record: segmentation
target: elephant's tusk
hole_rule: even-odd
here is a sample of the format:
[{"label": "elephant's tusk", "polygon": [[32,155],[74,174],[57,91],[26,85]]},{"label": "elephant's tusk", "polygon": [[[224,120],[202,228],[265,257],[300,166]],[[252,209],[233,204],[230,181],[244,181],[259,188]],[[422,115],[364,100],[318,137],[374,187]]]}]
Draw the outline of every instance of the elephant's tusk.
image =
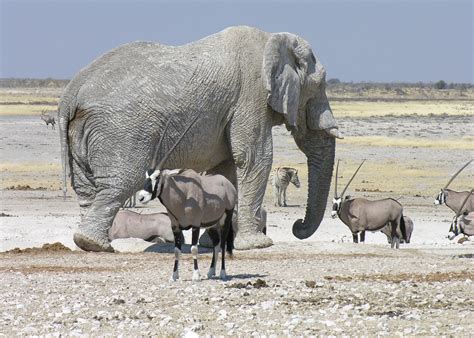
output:
[{"label": "elephant's tusk", "polygon": [[340,139],[344,139],[344,137],[340,131],[336,128],[333,128],[329,129],[325,129],[326,132],[330,135],[336,138]]}]

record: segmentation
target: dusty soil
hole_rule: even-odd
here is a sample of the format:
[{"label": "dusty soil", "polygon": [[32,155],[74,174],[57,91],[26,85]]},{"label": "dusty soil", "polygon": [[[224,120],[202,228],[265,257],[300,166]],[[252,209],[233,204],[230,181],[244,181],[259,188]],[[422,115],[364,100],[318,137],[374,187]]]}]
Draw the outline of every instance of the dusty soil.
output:
[{"label": "dusty soil", "polygon": [[[131,240],[112,243],[121,254],[82,253],[73,245],[72,236],[79,223],[79,211],[74,193],[70,190],[65,201],[60,190],[60,163],[58,130],[47,129],[37,115],[0,115],[0,189],[0,335],[88,334],[167,335],[271,335],[439,335],[468,336],[474,331],[474,243],[471,239],[461,244],[445,239],[453,213],[444,206],[435,208],[432,204],[433,198],[452,173],[472,157],[473,111],[464,109],[453,115],[374,116],[370,117],[342,116],[338,118],[346,140],[338,143],[337,158],[341,158],[340,185],[344,184],[362,158],[368,160],[348,191],[352,195],[374,198],[395,197],[404,205],[404,212],[414,220],[415,228],[411,243],[398,250],[390,250],[383,233],[367,233],[365,244],[353,245],[350,231],[338,220],[331,219],[328,212],[317,232],[309,240],[298,241],[290,234],[293,222],[304,215],[307,181],[305,157],[297,148],[288,132],[282,127],[274,128],[274,166],[287,165],[300,168],[301,189],[290,187],[288,191],[289,208],[273,207],[271,187],[267,189],[264,204],[268,212],[268,233],[276,245],[263,250],[237,251],[228,265],[229,280],[224,282],[216,279],[192,283],[192,261],[186,245],[180,273],[182,279],[175,283],[169,282],[173,261],[172,245],[161,245]],[[385,137],[390,141],[403,138],[416,140],[412,145],[390,146],[390,142],[378,144],[353,144],[350,137]],[[452,189],[466,190],[472,185],[474,173],[470,166],[453,183]],[[203,249],[200,258],[201,276],[206,275],[211,255]],[[138,208],[142,212],[154,212],[163,209],[158,203]],[[461,143],[443,145],[439,140]]]},{"label": "dusty soil", "polygon": [[[36,335],[49,333],[74,334],[179,335],[195,333],[202,335],[269,335],[273,334],[296,335],[442,335],[467,336],[473,333],[474,285],[474,266],[472,258],[463,258],[467,250],[463,247],[440,248],[429,250],[404,248],[396,251],[383,246],[330,243],[310,243],[281,242],[270,248],[257,251],[237,252],[234,259],[228,262],[229,281],[223,282],[216,279],[191,282],[191,255],[185,255],[181,267],[181,281],[169,282],[173,257],[172,253],[110,254],[96,254],[84,252],[0,254],[1,303],[0,328],[4,334]],[[202,275],[206,272],[211,254],[201,254]]]}]

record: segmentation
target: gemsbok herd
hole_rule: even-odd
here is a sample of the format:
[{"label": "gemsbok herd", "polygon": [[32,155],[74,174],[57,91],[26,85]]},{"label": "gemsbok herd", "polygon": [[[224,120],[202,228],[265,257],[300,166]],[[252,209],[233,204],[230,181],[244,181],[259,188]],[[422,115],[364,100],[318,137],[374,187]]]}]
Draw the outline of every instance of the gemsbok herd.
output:
[{"label": "gemsbok herd", "polygon": [[[176,281],[179,277],[179,262],[184,241],[183,230],[192,229],[191,251],[194,266],[192,279],[197,282],[201,277],[198,267],[198,241],[201,228],[207,229],[213,248],[213,254],[207,278],[215,277],[218,256],[221,251],[221,260],[220,279],[226,279],[225,252],[232,254],[236,225],[233,221],[234,210],[237,210],[237,191],[233,184],[224,176],[199,173],[189,169],[164,169],[163,165],[176,147],[196,121],[197,116],[157,165],[156,157],[153,161],[154,168],[147,170],[143,189],[138,194],[138,199],[142,204],[158,198],[167,212],[143,217],[133,212],[122,212],[114,223],[114,232],[109,235],[116,238],[130,232],[130,226],[144,224],[143,238],[153,236],[161,236],[167,241],[174,241],[175,260],[171,280]],[[346,191],[365,161],[361,163],[347,183],[340,194],[338,193],[339,159],[336,168],[333,203],[331,217],[338,217],[351,231],[354,243],[365,242],[365,231],[380,231],[385,234],[392,248],[399,248],[400,243],[409,243],[414,226],[412,220],[404,214],[402,203],[392,198],[370,200],[360,197],[345,196]],[[464,169],[473,161],[471,160],[459,169],[450,179],[435,199],[434,204],[439,205],[445,204],[455,212],[449,232],[448,238],[452,239],[461,234],[468,236],[474,236],[474,227],[473,190],[458,192],[447,188],[459,174]],[[280,167],[275,170],[272,184],[274,189],[276,206],[286,206],[286,189],[290,182],[299,187],[299,182],[296,169],[288,167]],[[152,226],[153,220],[161,224]]]}]

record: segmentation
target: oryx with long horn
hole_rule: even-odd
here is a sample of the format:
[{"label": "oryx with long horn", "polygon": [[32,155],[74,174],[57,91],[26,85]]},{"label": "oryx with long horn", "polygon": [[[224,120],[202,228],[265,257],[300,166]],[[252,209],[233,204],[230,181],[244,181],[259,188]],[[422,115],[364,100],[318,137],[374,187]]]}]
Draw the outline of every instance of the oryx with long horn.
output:
[{"label": "oryx with long horn", "polygon": [[237,191],[231,182],[222,175],[203,175],[189,169],[177,169],[171,170],[163,169],[164,163],[181,140],[197,119],[195,119],[166,154],[155,168],[147,171],[143,190],[139,192],[139,201],[145,203],[157,197],[166,209],[171,221],[171,225],[175,240],[175,263],[171,279],[175,282],[179,277],[179,261],[181,253],[181,246],[182,230],[192,229],[192,243],[191,250],[194,262],[193,280],[200,280],[197,258],[198,250],[198,243],[200,228],[207,228],[214,248],[211,264],[208,274],[209,279],[215,275],[215,268],[218,255],[218,244],[220,244],[222,255],[220,278],[226,279],[225,262],[225,251],[232,255],[234,236],[232,217],[237,200]]},{"label": "oryx with long horn", "polygon": [[377,231],[382,229],[387,224],[391,226],[391,239],[392,237],[391,247],[399,248],[400,239],[399,234],[401,233],[403,239],[407,241],[406,229],[403,217],[403,207],[399,202],[391,198],[373,201],[368,200],[364,198],[352,198],[344,195],[348,187],[365,161],[364,159],[346,185],[340,195],[338,196],[337,187],[339,160],[336,167],[335,190],[335,195],[333,200],[332,217],[338,216],[344,224],[348,226],[353,235],[353,242],[358,244],[358,235],[360,232],[360,241],[365,242],[365,231]]},{"label": "oryx with long horn", "polygon": [[[459,211],[457,212],[455,217],[454,217],[450,227],[449,232],[448,238],[451,240],[457,236],[462,233],[466,236],[474,236],[474,211],[468,212],[461,212],[465,206],[471,196],[467,195],[462,204]],[[470,194],[472,194],[474,190],[471,188]]]},{"label": "oryx with long horn", "polygon": [[[470,160],[454,174],[445,186],[441,190],[434,201],[434,205],[440,205],[445,204],[452,210],[456,213],[461,212],[461,214],[466,212],[470,212],[474,211],[474,197],[473,193],[468,191],[458,192],[453,190],[447,189],[448,187],[459,174],[463,170],[473,161]],[[461,205],[466,198],[468,198],[463,208],[461,210]]]}]

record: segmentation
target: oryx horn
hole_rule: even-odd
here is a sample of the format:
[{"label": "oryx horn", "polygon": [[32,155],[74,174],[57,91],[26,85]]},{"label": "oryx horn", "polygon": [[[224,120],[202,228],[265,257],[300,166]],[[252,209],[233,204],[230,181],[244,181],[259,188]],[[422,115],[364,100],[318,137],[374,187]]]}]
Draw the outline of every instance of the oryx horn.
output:
[{"label": "oryx horn", "polygon": [[334,198],[338,198],[337,192],[338,176],[338,170],[340,159],[338,159],[336,167],[335,184]]},{"label": "oryx horn", "polygon": [[169,126],[171,124],[172,118],[173,117],[170,117],[164,129],[158,144],[156,149],[154,157],[153,156],[152,164],[151,168],[157,168],[156,163],[158,155],[159,152],[163,141]]},{"label": "oryx horn", "polygon": [[196,115],[196,116],[190,124],[179,138],[171,148],[164,156],[160,162],[156,167],[155,169],[157,169],[161,170],[165,162],[171,154],[176,147],[180,142],[186,134],[199,118],[199,115]]},{"label": "oryx horn", "polygon": [[457,176],[460,172],[468,166],[472,161],[471,159],[470,161],[469,161],[455,173],[445,186],[443,189],[443,190],[446,189]]},{"label": "oryx horn", "polygon": [[462,213],[462,211],[469,198],[470,198],[472,193],[473,193],[474,189],[471,189],[471,190],[463,202],[461,206],[456,215],[456,218],[460,216]]},{"label": "oryx horn", "polygon": [[353,175],[346,185],[340,197],[343,198],[344,196],[344,194],[350,184],[354,178],[365,161],[365,158],[361,163],[357,169],[354,173]]}]

